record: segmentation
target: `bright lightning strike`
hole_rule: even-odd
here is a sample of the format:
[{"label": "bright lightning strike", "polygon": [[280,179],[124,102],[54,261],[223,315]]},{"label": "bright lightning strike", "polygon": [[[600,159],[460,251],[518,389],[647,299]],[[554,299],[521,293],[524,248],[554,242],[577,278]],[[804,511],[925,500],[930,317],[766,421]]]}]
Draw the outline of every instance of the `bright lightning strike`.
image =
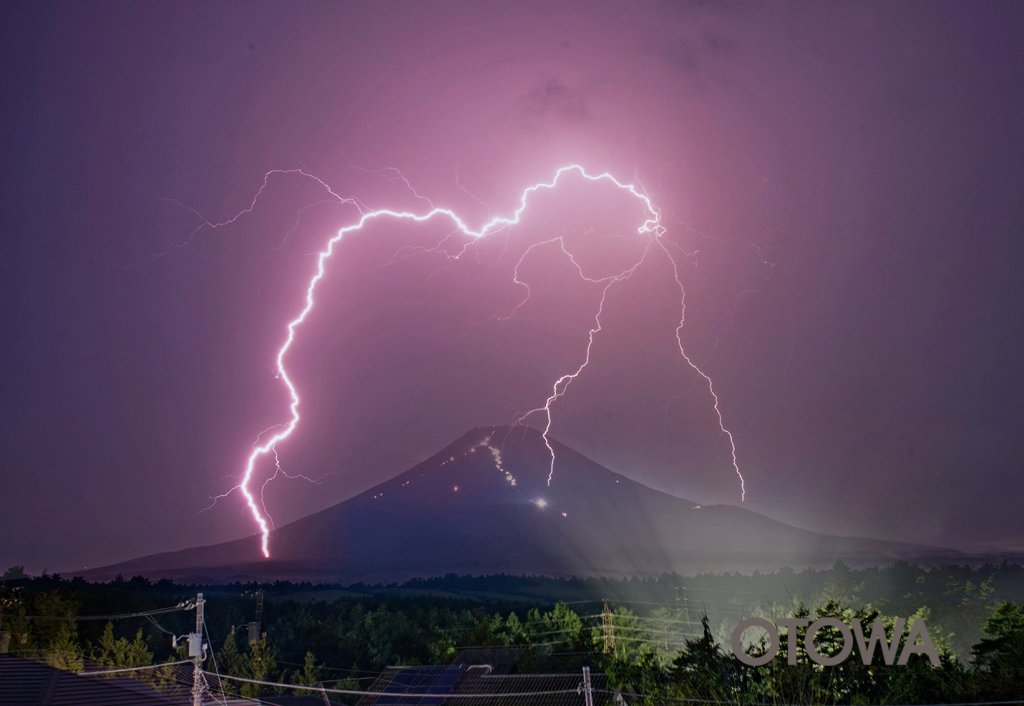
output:
[{"label": "bright lightning strike", "polygon": [[673,274],[680,293],[680,318],[675,330],[676,340],[681,356],[685,361],[707,384],[708,390],[713,402],[713,407],[720,431],[727,437],[730,448],[732,466],[739,480],[741,492],[741,502],[745,500],[745,481],[738,464],[736,444],[732,432],[725,426],[719,399],[715,391],[712,379],[703,369],[696,364],[686,352],[682,339],[682,332],[685,325],[686,315],[686,292],[680,276],[677,262],[663,242],[658,239],[658,244],[667,256],[672,265]]},{"label": "bright lightning strike", "polygon": [[[682,296],[682,315],[676,333],[681,355],[690,367],[708,383],[720,429],[729,439],[733,466],[741,482],[741,497],[745,497],[745,489],[736,458],[736,449],[732,434],[725,426],[711,379],[686,353],[681,338],[685,315],[685,292],[675,261],[660,239],[666,230],[661,224],[661,215],[648,196],[632,184],[621,182],[609,173],[590,174],[581,165],[573,164],[558,169],[550,181],[537,183],[521,191],[518,206],[511,216],[496,217],[474,231],[452,210],[434,206],[428,199],[413,191],[416,197],[429,204],[429,210],[421,213],[388,209],[367,210],[357,201],[337,196],[322,180],[299,170],[269,172],[249,208],[224,223],[211,223],[205,219],[199,227],[220,227],[253,210],[256,200],[266,187],[269,176],[275,173],[296,173],[313,178],[337,201],[356,205],[361,215],[356,222],[337,231],[318,254],[316,270],[306,287],[305,305],[286,327],[287,335],[276,356],[276,377],[284,383],[290,398],[290,420],[260,433],[246,461],[241,481],[225,495],[237,490],[241,493],[261,533],[262,554],[269,558],[269,537],[272,523],[262,503],[262,486],[259,499],[253,492],[251,483],[258,461],[268,455],[274,456],[276,475],[281,472],[276,446],[291,435],[301,421],[299,392],[289,374],[285,362],[299,330],[314,308],[316,290],[326,271],[326,264],[345,235],[361,230],[371,222],[380,219],[393,219],[421,223],[440,217],[451,221],[456,231],[478,240],[520,222],[531,195],[542,190],[553,190],[565,174],[576,174],[590,182],[609,182],[639,201],[647,215],[636,231],[641,235],[651,235],[669,258]],[[519,422],[534,413],[542,413],[547,417],[543,437],[551,456],[548,485],[554,476],[555,452],[549,438],[552,421],[551,408],[588,365],[595,337],[602,329],[601,318],[608,292],[615,285],[630,278],[646,259],[650,249],[650,241],[638,261],[621,273],[598,279],[587,277],[559,237],[545,243],[557,242],[584,280],[601,286],[600,302],[588,338],[584,359],[578,368],[557,378],[544,405],[521,416]],[[411,189],[411,185],[399,173],[398,177]],[[529,297],[529,288],[516,277],[516,282],[526,288]]]},{"label": "bright lightning strike", "polygon": [[562,248],[576,267],[580,277],[589,282],[603,284],[599,302],[593,325],[589,331],[584,359],[576,369],[559,377],[552,386],[552,392],[546,399],[544,405],[529,411],[519,417],[515,423],[522,423],[526,418],[535,413],[545,414],[545,425],[542,437],[551,457],[547,483],[549,487],[553,479],[556,454],[549,437],[553,422],[552,407],[555,402],[566,394],[569,387],[590,363],[591,352],[596,335],[602,331],[601,318],[609,290],[616,284],[630,278],[646,259],[650,245],[645,248],[639,260],[627,269],[615,275],[599,279],[590,278],[585,276],[579,266],[562,244]]},{"label": "bright lightning strike", "polygon": [[273,474],[267,477],[260,488],[260,505],[271,526],[274,527],[274,522],[272,517],[267,509],[265,499],[266,489],[273,481],[282,476],[288,479],[295,480],[302,480],[313,485],[319,485],[323,478],[332,474],[325,474],[323,477],[315,479],[302,474],[290,474],[283,469],[277,449],[274,447],[273,452],[275,470]]},{"label": "bright lightning strike", "polygon": [[[180,202],[176,199],[164,197],[157,197],[158,199],[172,203],[196,216],[200,222],[183,241],[173,243],[162,251],[153,253],[140,264],[144,264],[163,257],[173,251],[188,246],[203,229],[217,230],[233,224],[246,215],[253,213],[259,200],[268,188],[272,177],[277,176],[299,176],[313,181],[332,198],[329,202],[353,206],[362,214],[368,210],[359,200],[338,195],[324,180],[303,169],[295,169],[274,169],[265,173],[262,182],[253,197],[249,205],[227,220],[216,222],[211,221],[195,209]],[[303,211],[315,204],[302,208]]]}]

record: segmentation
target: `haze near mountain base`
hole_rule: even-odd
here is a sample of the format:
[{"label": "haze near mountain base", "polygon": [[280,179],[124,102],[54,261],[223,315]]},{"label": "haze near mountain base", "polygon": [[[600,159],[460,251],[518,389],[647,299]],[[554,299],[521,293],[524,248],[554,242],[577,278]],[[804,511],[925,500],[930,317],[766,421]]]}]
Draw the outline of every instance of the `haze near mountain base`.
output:
[{"label": "haze near mountain base", "polygon": [[708,506],[660,492],[605,468],[553,439],[557,459],[554,483],[547,485],[550,456],[539,431],[523,426],[475,428],[417,466],[357,496],[278,529],[272,536],[273,558],[261,560],[258,536],[216,545],[154,555],[87,572],[87,578],[101,579],[120,574],[215,582],[282,579],[327,582],[387,582],[455,573],[481,575],[501,573],[558,576],[629,576],[828,565],[839,559],[858,565],[885,563],[898,558],[953,557],[954,552],[905,543],[821,534],[798,528],[729,504]]}]

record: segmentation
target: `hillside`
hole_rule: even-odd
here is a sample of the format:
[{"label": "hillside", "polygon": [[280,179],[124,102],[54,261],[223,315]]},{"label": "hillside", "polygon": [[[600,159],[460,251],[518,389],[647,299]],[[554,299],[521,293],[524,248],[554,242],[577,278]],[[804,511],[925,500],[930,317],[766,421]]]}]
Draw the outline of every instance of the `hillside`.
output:
[{"label": "hillside", "polygon": [[499,573],[594,576],[624,576],[798,566],[828,565],[839,558],[856,565],[927,556],[935,550],[915,545],[817,534],[732,505],[706,505],[660,492],[607,469],[562,444],[553,442],[558,457],[553,484],[547,485],[549,456],[538,431],[524,427],[477,427],[417,466],[355,497],[278,529],[272,536],[273,559],[261,560],[256,537],[140,558],[89,572],[91,579],[119,574],[215,581],[274,579],[385,582],[453,573],[482,575]]}]

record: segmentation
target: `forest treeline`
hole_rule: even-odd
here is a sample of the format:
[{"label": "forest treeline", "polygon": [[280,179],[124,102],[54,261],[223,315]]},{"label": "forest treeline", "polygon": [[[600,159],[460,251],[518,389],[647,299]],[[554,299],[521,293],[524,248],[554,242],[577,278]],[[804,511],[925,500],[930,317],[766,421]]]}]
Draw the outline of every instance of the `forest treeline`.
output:
[{"label": "forest treeline", "polygon": [[[738,703],[907,704],[1024,698],[1024,569],[1015,564],[923,568],[901,562],[884,568],[854,569],[840,563],[828,570],[781,571],[747,575],[666,576],[622,581],[506,576],[437,578],[387,586],[328,586],[282,582],[267,585],[187,586],[135,577],[101,584],[49,575],[25,578],[17,567],[7,572],[0,587],[0,631],[8,632],[10,653],[43,660],[63,669],[79,670],[85,665],[132,667],[182,658],[170,638],[193,630],[194,614],[186,606],[199,590],[205,592],[207,634],[219,671],[256,680],[306,685],[323,682],[344,689],[365,689],[385,665],[448,664],[464,648],[495,646],[518,647],[520,671],[565,671],[587,662],[631,703],[657,704],[676,698]],[[859,620],[867,633],[876,619],[884,621],[888,640],[900,641],[896,619],[917,619],[926,621],[941,658],[936,667],[923,655],[912,655],[906,665],[864,664],[856,647],[850,657],[833,668],[812,663],[799,643],[793,666],[783,640],[779,656],[758,668],[744,664],[729,651],[730,633],[742,617],[836,617],[849,624]],[[841,645],[827,629],[818,637],[819,652],[833,655]],[[754,635],[746,650],[757,655],[767,647]],[[248,683],[239,687],[241,695],[254,696],[262,689]],[[168,609],[145,617],[133,614]]]}]

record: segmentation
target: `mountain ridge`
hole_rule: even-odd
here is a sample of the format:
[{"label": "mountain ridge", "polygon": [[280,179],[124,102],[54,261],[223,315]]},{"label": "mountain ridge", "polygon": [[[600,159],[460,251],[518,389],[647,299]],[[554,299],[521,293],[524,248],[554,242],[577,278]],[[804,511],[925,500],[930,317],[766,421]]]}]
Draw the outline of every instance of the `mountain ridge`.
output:
[{"label": "mountain ridge", "polygon": [[654,489],[600,465],[553,439],[557,460],[551,485],[546,484],[551,457],[538,430],[518,427],[477,427],[406,471],[344,501],[278,528],[271,536],[272,559],[260,557],[257,536],[146,556],[84,572],[86,578],[103,579],[119,574],[211,582],[281,579],[344,582],[388,582],[456,573],[477,575],[507,573],[559,576],[641,576],[665,573],[828,565],[839,559],[858,564],[940,555],[950,557],[958,553],[909,543],[822,534],[799,528],[746,509],[729,505],[704,505]]}]

